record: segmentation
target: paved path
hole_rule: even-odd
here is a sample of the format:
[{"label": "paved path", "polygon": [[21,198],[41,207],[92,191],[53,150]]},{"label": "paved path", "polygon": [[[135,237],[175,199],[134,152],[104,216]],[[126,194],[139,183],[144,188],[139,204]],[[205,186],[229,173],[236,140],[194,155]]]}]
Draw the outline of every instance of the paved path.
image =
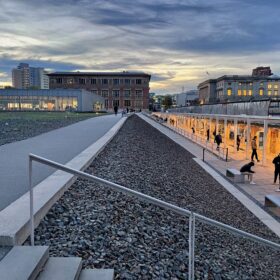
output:
[{"label": "paved path", "polygon": [[[257,217],[265,224],[274,232],[280,237],[280,223],[276,220],[270,214],[265,211],[260,207],[251,199],[252,195],[249,194],[248,197],[240,191],[232,184],[221,176],[220,177],[220,173],[224,174],[227,167],[225,161],[218,159],[217,156],[209,152],[207,152],[205,156],[205,160],[209,165],[202,162],[202,147],[197,144],[184,136],[173,132],[173,129],[167,127],[159,123],[145,115],[138,115],[154,127],[170,138],[178,144],[190,152],[194,155],[196,161],[216,180],[235,197]],[[249,187],[253,190],[256,185],[242,184]],[[208,167],[210,166],[214,167],[218,172],[213,169]],[[258,170],[261,171],[261,169]]]},{"label": "paved path", "polygon": [[[69,126],[58,129],[21,141],[0,146],[0,211],[28,191],[28,154],[33,153],[61,163],[66,163],[104,135],[112,126],[118,122],[121,116],[109,115],[92,118],[73,124]],[[33,184],[37,184],[56,170],[34,162]]]},{"label": "paved path", "polygon": [[[256,184],[252,185],[248,182],[240,184],[237,184],[241,189],[256,200],[261,204],[264,205],[265,201],[265,195],[272,194],[280,197],[280,193],[274,191],[280,188],[280,183],[273,184],[274,174],[274,166],[272,163],[272,158],[267,158],[266,164],[255,162],[255,166],[252,168],[255,172],[253,180]],[[215,149],[217,144],[213,144],[213,140],[212,138],[210,145],[208,143],[208,147],[212,145],[214,146],[213,152],[205,152],[205,161],[213,167],[218,171],[224,175],[226,175],[227,168],[234,168],[238,170],[246,163],[250,162],[250,158],[251,152],[248,152],[248,157],[246,160],[246,152],[242,149],[237,153],[231,145],[227,146],[229,149],[229,161],[227,162],[221,160],[217,157],[218,153]],[[200,144],[198,145],[193,143],[191,152],[197,156],[198,158],[202,158],[202,146],[205,146],[206,138],[201,139],[201,137],[197,138],[193,136],[190,130],[183,136],[192,141],[191,143],[195,142]],[[176,128],[165,123],[162,124],[167,127],[173,130]],[[258,151],[259,157],[262,160],[262,152]],[[180,129],[176,132],[180,133],[183,131]],[[203,144],[200,143],[202,139]],[[271,208],[270,210],[275,210]]]}]

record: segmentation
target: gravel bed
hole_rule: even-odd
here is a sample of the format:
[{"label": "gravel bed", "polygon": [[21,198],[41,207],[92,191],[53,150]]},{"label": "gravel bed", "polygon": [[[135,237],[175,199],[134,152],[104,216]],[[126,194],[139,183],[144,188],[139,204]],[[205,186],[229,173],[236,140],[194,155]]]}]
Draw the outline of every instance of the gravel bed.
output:
[{"label": "gravel bed", "polygon": [[[64,118],[54,119],[56,118],[46,119],[38,119],[34,118],[30,119],[26,118],[21,118],[20,113],[17,113],[18,116],[10,119],[6,119],[0,120],[0,146],[5,144],[23,140],[61,127],[67,126],[76,122],[89,118],[91,116],[85,115],[81,115],[73,117],[73,116],[67,118],[66,114]],[[5,114],[4,112],[0,114]]]},{"label": "gravel bed", "polygon": [[[83,258],[83,266],[89,268],[115,268],[115,279],[187,279],[188,267],[188,220],[166,210],[147,204],[129,196],[119,193],[85,180],[78,180],[52,208],[36,230],[36,245],[49,245],[51,256],[79,256]],[[191,154],[157,131],[138,117],[132,116],[105,149],[93,162],[87,171],[88,172],[136,190],[207,216],[277,242],[280,240],[252,214],[198,165],[194,162]],[[230,234],[210,226],[196,222],[196,231],[195,267],[196,279],[280,279],[279,259],[280,253],[247,240],[237,238]]]}]

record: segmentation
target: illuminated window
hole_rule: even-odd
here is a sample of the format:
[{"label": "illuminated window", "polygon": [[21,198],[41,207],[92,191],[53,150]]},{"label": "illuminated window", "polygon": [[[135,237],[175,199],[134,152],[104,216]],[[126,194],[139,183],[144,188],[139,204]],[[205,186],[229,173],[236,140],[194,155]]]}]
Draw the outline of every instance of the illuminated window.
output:
[{"label": "illuminated window", "polygon": [[262,96],[264,92],[265,91],[261,88],[260,90],[259,88],[259,95]]},{"label": "illuminated window", "polygon": [[249,85],[252,86],[252,82],[250,82]]},{"label": "illuminated window", "polygon": [[275,90],[274,93],[274,95],[278,95],[278,90]]},{"label": "illuminated window", "polygon": [[271,89],[272,88],[272,84],[268,84],[268,89]]},{"label": "illuminated window", "polygon": [[268,95],[271,95],[272,93],[272,91],[270,90],[268,90]]},{"label": "illuminated window", "polygon": [[249,96],[253,95],[252,94],[252,90],[249,90],[248,93]]},{"label": "illuminated window", "polygon": [[278,89],[278,84],[274,84],[274,89]]},{"label": "illuminated window", "polygon": [[260,86],[263,86],[263,82],[262,83],[261,81]]},{"label": "illuminated window", "polygon": [[239,82],[239,86],[243,85],[241,84],[243,83]]},{"label": "illuminated window", "polygon": [[239,88],[238,92],[238,96],[241,96],[242,94],[242,92]]},{"label": "illuminated window", "polygon": [[246,96],[247,95],[247,91],[245,90],[243,90],[243,95]]},{"label": "illuminated window", "polygon": [[229,88],[227,90],[227,94],[229,97],[232,93],[232,90],[233,89]]}]

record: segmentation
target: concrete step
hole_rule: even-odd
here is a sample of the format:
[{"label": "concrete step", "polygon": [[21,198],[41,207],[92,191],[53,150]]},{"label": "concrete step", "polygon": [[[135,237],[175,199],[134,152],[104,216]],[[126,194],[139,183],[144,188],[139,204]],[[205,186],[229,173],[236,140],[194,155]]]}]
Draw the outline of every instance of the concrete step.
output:
[{"label": "concrete step", "polygon": [[48,246],[33,246],[35,247],[27,246],[14,246],[11,250],[2,260],[0,263],[0,280],[34,280],[42,269],[49,256],[49,250]]},{"label": "concrete step", "polygon": [[37,279],[40,280],[77,280],[79,277],[82,267],[82,259],[77,257],[50,257],[42,271]]},{"label": "concrete step", "polygon": [[113,280],[114,278],[114,270],[112,269],[85,269],[83,270],[82,270],[79,280]]}]

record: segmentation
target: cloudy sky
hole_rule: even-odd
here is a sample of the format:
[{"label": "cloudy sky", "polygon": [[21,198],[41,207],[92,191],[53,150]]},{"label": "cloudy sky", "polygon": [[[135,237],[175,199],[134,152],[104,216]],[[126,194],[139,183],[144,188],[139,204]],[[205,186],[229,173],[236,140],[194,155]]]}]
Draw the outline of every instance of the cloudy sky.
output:
[{"label": "cloudy sky", "polygon": [[270,66],[275,74],[280,74],[280,38],[278,30],[280,25],[280,0],[132,0],[24,0],[20,1],[10,0],[0,0],[0,84],[11,84],[11,69],[21,62],[27,62],[31,65],[44,67],[51,71],[64,71],[81,70],[104,71],[133,70],[144,71],[152,74],[151,91],[158,93],[169,93],[180,92],[182,88],[189,89],[196,88],[198,83],[208,78],[226,74],[251,74],[251,69],[259,65]]}]

